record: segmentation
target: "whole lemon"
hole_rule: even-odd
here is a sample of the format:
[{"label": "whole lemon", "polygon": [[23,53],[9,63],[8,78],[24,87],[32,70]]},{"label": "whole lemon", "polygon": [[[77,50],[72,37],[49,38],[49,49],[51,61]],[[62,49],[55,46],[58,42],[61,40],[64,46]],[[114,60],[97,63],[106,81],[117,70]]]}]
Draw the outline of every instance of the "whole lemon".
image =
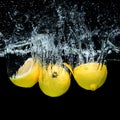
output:
[{"label": "whole lemon", "polygon": [[63,95],[65,93],[66,93],[70,86],[71,81],[70,79],[70,75],[66,69],[62,66],[55,64],[50,64],[47,66],[43,66],[42,70],[40,74],[39,81],[39,85],[42,92],[46,95],[52,97],[57,97]]},{"label": "whole lemon", "polygon": [[75,79],[75,80],[79,86],[87,90],[91,90],[94,91],[98,88],[102,86],[106,80],[107,76],[107,66],[104,64],[99,63],[95,62],[88,62],[90,63],[82,64],[78,66],[73,69],[73,75]]}]

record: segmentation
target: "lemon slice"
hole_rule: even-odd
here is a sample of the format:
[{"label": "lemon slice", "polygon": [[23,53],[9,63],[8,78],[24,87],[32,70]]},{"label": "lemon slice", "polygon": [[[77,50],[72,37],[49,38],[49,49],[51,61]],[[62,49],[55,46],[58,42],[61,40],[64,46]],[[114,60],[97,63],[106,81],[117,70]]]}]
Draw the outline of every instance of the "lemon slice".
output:
[{"label": "lemon slice", "polygon": [[73,70],[71,65],[65,62],[63,64],[69,69],[72,74],[73,74]]},{"label": "lemon slice", "polygon": [[11,77],[10,78],[11,82],[16,85],[22,87],[27,88],[31,87],[37,83],[39,76],[40,65],[39,61],[32,58],[28,58],[25,62],[18,70],[16,74]]},{"label": "lemon slice", "polygon": [[75,79],[78,84],[78,85],[87,90],[95,91],[95,90],[103,85],[106,80],[107,76],[107,69],[106,65],[102,65],[100,62],[100,64],[95,62],[91,63],[82,64],[79,66],[75,67],[73,71],[73,75]]},{"label": "lemon slice", "polygon": [[65,93],[66,93],[70,86],[71,80],[70,81],[70,76],[67,70],[61,66],[56,64],[50,64],[46,67],[47,66],[43,66],[42,75],[42,80],[41,78],[41,74],[39,80],[39,85],[42,92],[46,95],[52,97],[57,97],[63,95]]}]

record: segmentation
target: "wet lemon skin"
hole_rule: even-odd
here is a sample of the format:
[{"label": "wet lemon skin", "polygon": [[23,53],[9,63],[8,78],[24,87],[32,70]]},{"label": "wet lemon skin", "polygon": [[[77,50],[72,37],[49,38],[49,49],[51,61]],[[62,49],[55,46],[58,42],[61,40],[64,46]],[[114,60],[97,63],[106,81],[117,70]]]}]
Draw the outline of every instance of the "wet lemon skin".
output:
[{"label": "wet lemon skin", "polygon": [[46,66],[43,67],[42,72],[42,78],[40,74],[39,80],[39,84],[40,88],[44,94],[50,97],[58,97],[66,93],[70,86],[71,81],[70,80],[70,76],[68,72],[62,67],[61,66],[53,65],[50,64],[46,69]]},{"label": "wet lemon skin", "polygon": [[87,64],[82,64],[79,66],[75,67],[73,71],[73,75],[75,79],[78,84],[78,85],[87,90],[91,90],[93,91],[102,86],[106,80],[107,76],[107,69],[106,65],[103,65],[103,67],[101,63],[99,67],[98,68],[98,63],[85,63]]}]

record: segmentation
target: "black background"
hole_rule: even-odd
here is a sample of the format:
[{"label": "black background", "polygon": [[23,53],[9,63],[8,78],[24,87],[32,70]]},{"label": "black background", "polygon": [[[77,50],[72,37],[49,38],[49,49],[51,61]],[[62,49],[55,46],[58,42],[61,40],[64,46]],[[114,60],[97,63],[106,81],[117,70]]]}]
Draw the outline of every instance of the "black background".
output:
[{"label": "black background", "polygon": [[[6,71],[6,62],[5,58],[0,58],[0,97],[1,101],[3,99],[7,100],[6,104],[11,104],[11,108],[13,104],[14,105],[18,106],[19,104],[20,103],[16,103],[19,99],[21,104],[22,103],[26,103],[24,104],[30,107],[31,106],[38,106],[40,107],[36,109],[41,109],[45,112],[47,111],[49,112],[53,110],[59,113],[61,110],[61,113],[66,114],[67,109],[68,110],[73,111],[77,109],[79,110],[84,109],[80,107],[83,106],[88,106],[85,111],[91,111],[92,107],[95,111],[97,107],[98,108],[103,109],[103,106],[107,108],[108,108],[115,105],[112,105],[117,102],[120,96],[119,91],[120,93],[120,87],[119,83],[120,77],[119,78],[120,73],[119,70],[120,66],[120,62],[118,61],[109,61],[107,62],[108,74],[107,79],[105,83],[102,87],[95,91],[94,92],[85,90],[79,87],[76,83],[72,77],[71,85],[69,89],[65,94],[61,96],[56,98],[52,98],[47,96],[43,94],[39,88],[38,84],[37,84],[31,88],[21,88],[16,86],[12,84],[8,78]],[[0,1],[0,7],[1,11],[0,12],[1,16],[0,25],[0,31],[5,34],[10,34],[12,30],[12,26],[9,19],[6,14],[7,10],[13,5],[11,4],[19,4],[18,10],[19,9],[24,12],[26,12],[25,7],[30,5],[25,3],[30,2],[27,0],[20,0],[22,1],[17,0],[19,1],[13,3],[5,2]],[[32,11],[37,12],[40,10],[44,8],[44,6],[41,7],[38,5],[43,3],[40,1],[34,1],[34,2],[34,6],[31,7],[27,7]],[[111,0],[106,1],[108,2],[102,2],[107,6],[111,1]],[[80,4],[84,1],[79,2],[81,1],[74,0],[73,3],[77,2],[76,3]],[[112,2],[116,4],[119,2],[117,1],[112,1]],[[46,0],[47,1],[44,5],[51,3]],[[120,9],[118,5],[117,11],[119,9]],[[97,3],[98,1],[99,0],[94,1]],[[28,101],[29,102],[31,103],[29,105]],[[37,6],[35,10],[35,5],[36,7]],[[11,99],[12,103],[10,101]]]}]

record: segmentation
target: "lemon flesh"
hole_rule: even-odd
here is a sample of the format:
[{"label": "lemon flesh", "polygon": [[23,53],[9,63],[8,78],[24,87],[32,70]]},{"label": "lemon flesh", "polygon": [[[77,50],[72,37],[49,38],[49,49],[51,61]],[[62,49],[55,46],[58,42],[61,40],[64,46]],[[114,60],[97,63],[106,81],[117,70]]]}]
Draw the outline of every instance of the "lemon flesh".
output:
[{"label": "lemon flesh", "polygon": [[63,95],[65,93],[66,93],[70,86],[71,81],[70,80],[70,76],[68,72],[69,71],[67,71],[61,66],[54,64],[50,64],[46,67],[47,66],[43,66],[42,74],[42,78],[41,79],[41,75],[40,73],[39,84],[40,88],[43,93],[48,96],[53,97],[57,97]]},{"label": "lemon flesh", "polygon": [[18,70],[16,74],[11,77],[10,78],[11,82],[17,86],[27,88],[31,87],[37,83],[39,76],[40,65],[39,61],[36,61],[32,58],[28,58],[23,65],[24,66],[21,66]]},{"label": "lemon flesh", "polygon": [[102,86],[106,80],[107,76],[107,69],[106,65],[104,65],[97,63],[94,62],[92,63],[81,64],[80,66],[75,67],[73,71],[73,75],[75,79],[79,86],[87,90],[91,90],[94,91],[98,88]]}]

